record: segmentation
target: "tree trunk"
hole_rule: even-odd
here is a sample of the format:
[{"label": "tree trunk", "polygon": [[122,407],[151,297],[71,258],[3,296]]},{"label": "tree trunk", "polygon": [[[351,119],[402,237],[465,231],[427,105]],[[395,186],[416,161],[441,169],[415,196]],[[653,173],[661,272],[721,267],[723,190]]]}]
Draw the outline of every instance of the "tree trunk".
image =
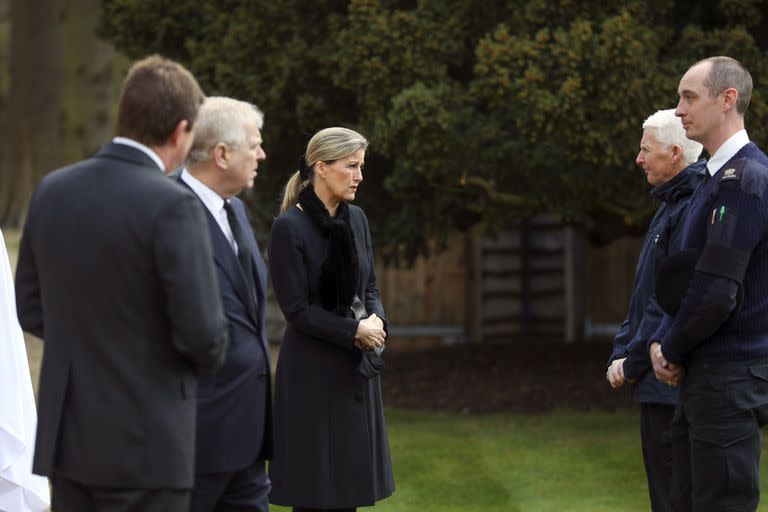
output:
[{"label": "tree trunk", "polygon": [[0,0],[0,10],[3,2],[10,3],[10,54],[8,60],[10,83],[3,126],[6,135],[3,139],[4,155],[0,172],[0,224],[15,228],[21,225],[32,193],[47,172],[91,155],[112,136],[114,114],[124,60],[118,56],[111,45],[96,38],[95,31],[101,9],[101,1],[94,0]]},{"label": "tree trunk", "polygon": [[114,117],[121,83],[124,60],[118,57],[112,45],[97,38],[95,32],[101,11],[101,0],[58,0],[63,7],[61,13],[64,41],[62,96],[62,135],[64,163],[68,164],[93,155],[113,134]]},{"label": "tree trunk", "polygon": [[[8,130],[6,121],[7,119],[7,109],[9,102],[10,76],[10,65],[9,61],[10,53],[10,0],[0,0],[0,154],[6,155],[8,146],[7,139]],[[7,199],[5,194],[6,186],[6,167],[4,158],[0,158],[0,222],[4,213]]]},{"label": "tree trunk", "polygon": [[59,93],[60,75],[58,10],[55,0],[10,0],[11,22],[10,53],[10,86],[6,122],[6,147],[3,172],[0,178],[0,223],[16,227],[22,223],[27,203],[34,189],[44,174],[60,163],[61,145],[59,134]]}]

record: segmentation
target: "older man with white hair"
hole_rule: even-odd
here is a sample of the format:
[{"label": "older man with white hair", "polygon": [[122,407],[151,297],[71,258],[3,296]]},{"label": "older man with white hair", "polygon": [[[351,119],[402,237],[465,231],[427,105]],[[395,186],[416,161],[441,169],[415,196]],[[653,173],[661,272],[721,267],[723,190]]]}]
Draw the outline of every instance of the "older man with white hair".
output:
[{"label": "older man with white hair", "polygon": [[37,416],[23,335],[16,316],[12,274],[2,234],[0,231],[0,511],[29,512],[40,512],[49,508],[50,495],[47,478],[31,474]]},{"label": "older man with white hair", "polygon": [[705,162],[697,160],[702,150],[702,145],[687,138],[681,122],[671,109],[659,111],[647,118],[643,124],[643,134],[636,162],[644,171],[649,184],[655,187],[651,194],[662,203],[652,221],[641,250],[635,274],[634,288],[627,317],[614,341],[606,376],[612,387],[618,388],[628,381],[634,384],[634,396],[641,406],[641,441],[651,503],[653,512],[678,510],[671,486],[672,453],[669,434],[671,422],[678,398],[676,388],[661,383],[655,377],[646,347],[651,335],[655,332],[664,315],[655,295],[656,272],[660,263],[669,255],[680,250],[683,226],[693,192],[704,178]]}]

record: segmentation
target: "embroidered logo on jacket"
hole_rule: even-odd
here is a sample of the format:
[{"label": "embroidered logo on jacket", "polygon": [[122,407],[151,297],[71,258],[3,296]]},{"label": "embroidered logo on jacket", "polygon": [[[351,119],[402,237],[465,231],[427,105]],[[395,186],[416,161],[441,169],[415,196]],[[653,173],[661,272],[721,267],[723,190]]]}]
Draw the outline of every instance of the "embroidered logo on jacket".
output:
[{"label": "embroidered logo on jacket", "polygon": [[729,168],[724,171],[721,181],[731,180],[738,179],[738,177],[736,174],[736,170],[733,168]]}]

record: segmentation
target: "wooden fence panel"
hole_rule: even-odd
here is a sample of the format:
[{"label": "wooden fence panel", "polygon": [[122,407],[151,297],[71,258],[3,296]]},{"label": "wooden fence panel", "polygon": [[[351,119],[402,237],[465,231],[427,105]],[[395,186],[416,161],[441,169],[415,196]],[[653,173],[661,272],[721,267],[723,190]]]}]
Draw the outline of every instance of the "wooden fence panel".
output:
[{"label": "wooden fence panel", "polygon": [[480,238],[477,258],[480,269],[476,282],[478,302],[473,304],[477,316],[474,337],[485,342],[510,341],[521,335],[563,336],[565,327],[564,310],[565,285],[564,278],[564,265],[565,243],[563,226],[551,217],[539,216],[513,228]]},{"label": "wooden fence panel", "polygon": [[467,295],[467,281],[466,234],[455,235],[444,251],[427,259],[421,257],[410,268],[394,267],[387,267],[377,263],[377,279],[387,313],[392,322],[398,325],[431,324],[464,326],[466,321]]}]

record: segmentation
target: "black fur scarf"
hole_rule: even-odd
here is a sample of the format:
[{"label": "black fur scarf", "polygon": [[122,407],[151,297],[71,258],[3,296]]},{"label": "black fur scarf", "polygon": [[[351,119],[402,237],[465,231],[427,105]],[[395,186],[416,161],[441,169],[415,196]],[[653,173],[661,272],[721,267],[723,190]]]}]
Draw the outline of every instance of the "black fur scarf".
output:
[{"label": "black fur scarf", "polygon": [[335,216],[331,217],[325,206],[316,194],[312,186],[308,186],[299,193],[298,200],[302,208],[320,229],[323,235],[328,241],[328,248],[321,266],[321,272],[319,285],[322,307],[343,316],[350,316],[350,308],[359,285],[359,262],[354,235],[350,222],[349,206],[343,201],[339,203]]}]

